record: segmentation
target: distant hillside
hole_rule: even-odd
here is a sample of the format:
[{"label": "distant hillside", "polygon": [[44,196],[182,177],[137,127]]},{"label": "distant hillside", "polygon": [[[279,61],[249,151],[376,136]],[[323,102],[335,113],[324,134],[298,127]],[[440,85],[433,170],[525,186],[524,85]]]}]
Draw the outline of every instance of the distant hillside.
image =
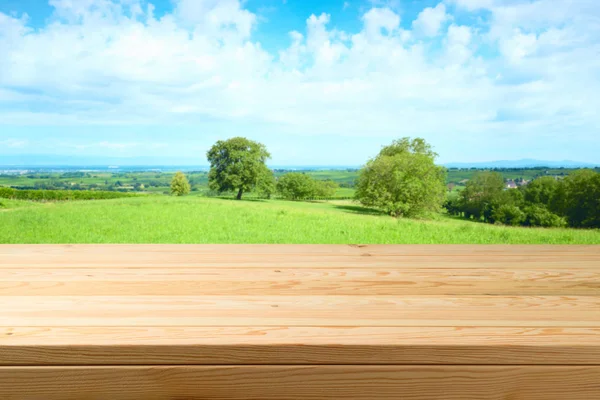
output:
[{"label": "distant hillside", "polygon": [[600,164],[596,164],[574,161],[569,160],[557,161],[540,160],[530,159],[522,159],[520,160],[504,160],[484,162],[474,162],[470,163],[464,162],[455,162],[443,164],[449,168],[524,168],[543,167],[558,168],[562,167],[569,168],[592,168],[600,165]]}]

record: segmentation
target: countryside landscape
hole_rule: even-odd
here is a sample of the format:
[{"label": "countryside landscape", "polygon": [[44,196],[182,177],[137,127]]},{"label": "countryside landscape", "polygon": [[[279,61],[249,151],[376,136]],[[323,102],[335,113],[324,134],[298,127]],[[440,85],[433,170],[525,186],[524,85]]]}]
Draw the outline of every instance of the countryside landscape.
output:
[{"label": "countryside landscape", "polygon": [[0,0],[0,243],[477,243],[600,244],[600,142],[598,37],[598,8],[593,1],[507,0],[326,0],[142,0],[30,1]]},{"label": "countryside landscape", "polygon": [[[404,138],[386,147],[363,168],[295,170],[270,169],[265,165],[266,157],[256,159],[249,148],[262,145],[243,138],[219,141],[213,148],[221,151],[228,146],[229,156],[215,161],[209,170],[169,171],[135,169],[123,172],[100,169],[55,171],[51,167],[31,170],[5,170],[0,177],[0,242],[5,243],[417,243],[510,243],[600,244],[600,169],[562,168],[445,168],[434,164],[435,155],[423,140]],[[377,178],[361,184],[380,161],[387,165]],[[394,147],[399,152],[391,155],[383,154]],[[218,180],[218,168],[228,172]],[[430,179],[433,186],[421,185]],[[402,174],[403,170],[420,171]]]}]

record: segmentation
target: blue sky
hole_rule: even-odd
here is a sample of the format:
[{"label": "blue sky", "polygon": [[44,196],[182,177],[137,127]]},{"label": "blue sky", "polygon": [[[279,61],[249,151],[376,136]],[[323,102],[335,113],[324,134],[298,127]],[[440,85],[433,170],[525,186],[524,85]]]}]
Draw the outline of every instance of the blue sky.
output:
[{"label": "blue sky", "polygon": [[272,165],[359,165],[377,153],[381,146],[403,136],[423,137],[435,147],[441,162],[532,158],[600,163],[600,5],[594,0],[298,0],[0,0],[0,158],[24,154],[121,157],[152,157],[157,161],[176,158],[205,165],[205,152],[217,140],[240,135],[265,143],[273,155]]}]

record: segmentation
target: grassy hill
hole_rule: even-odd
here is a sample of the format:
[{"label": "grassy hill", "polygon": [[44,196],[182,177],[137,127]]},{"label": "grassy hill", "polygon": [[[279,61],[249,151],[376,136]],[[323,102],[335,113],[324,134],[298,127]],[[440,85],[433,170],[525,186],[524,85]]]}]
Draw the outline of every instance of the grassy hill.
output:
[{"label": "grassy hill", "polygon": [[346,201],[337,201],[313,203],[270,200],[239,201],[193,196],[178,198],[163,195],[110,200],[61,202],[57,203],[35,203],[0,199],[0,243],[349,243],[499,243],[600,244],[600,230],[542,229],[496,226],[451,218],[443,215],[432,221],[395,219]]}]

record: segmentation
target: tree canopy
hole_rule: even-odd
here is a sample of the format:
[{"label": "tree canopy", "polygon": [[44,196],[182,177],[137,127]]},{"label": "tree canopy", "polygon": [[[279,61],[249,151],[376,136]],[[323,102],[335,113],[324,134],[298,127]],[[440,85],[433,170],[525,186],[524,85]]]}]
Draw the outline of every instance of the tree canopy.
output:
[{"label": "tree canopy", "polygon": [[294,200],[301,200],[311,198],[325,198],[332,197],[339,186],[337,183],[329,180],[317,180],[306,174],[295,172],[291,172],[280,177],[277,183],[277,191],[283,199]]},{"label": "tree canopy", "polygon": [[173,195],[182,196],[189,193],[191,189],[190,185],[186,176],[181,172],[177,172],[174,176],[171,182],[171,192]]},{"label": "tree canopy", "polygon": [[241,137],[235,137],[224,141],[218,141],[207,153],[207,158],[211,165],[208,177],[210,189],[220,192],[237,191],[237,200],[241,199],[244,192],[252,190],[271,173],[265,164],[270,155],[266,148],[263,144]]},{"label": "tree canopy", "polygon": [[460,202],[466,217],[469,218],[472,216],[476,219],[482,218],[486,221],[490,220],[492,212],[492,206],[499,198],[505,187],[504,180],[501,174],[497,172],[484,171],[476,173],[473,176],[466,184],[465,188],[460,192]]},{"label": "tree canopy", "polygon": [[417,216],[425,213],[439,210],[444,202],[446,189],[445,182],[445,169],[435,164],[436,153],[432,151],[431,147],[424,139],[418,138],[412,140],[406,137],[395,141],[390,145],[384,147],[376,157],[368,161],[364,168],[360,171],[356,187],[356,199],[364,205],[374,207],[382,210],[393,216],[403,216],[408,217]]},{"label": "tree canopy", "polygon": [[600,174],[591,169],[577,170],[563,179],[552,177],[539,177],[528,184],[517,189],[505,189],[502,176],[496,172],[481,172],[473,176],[457,199],[450,200],[445,204],[449,213],[487,222],[511,225],[558,227],[600,228]]}]

